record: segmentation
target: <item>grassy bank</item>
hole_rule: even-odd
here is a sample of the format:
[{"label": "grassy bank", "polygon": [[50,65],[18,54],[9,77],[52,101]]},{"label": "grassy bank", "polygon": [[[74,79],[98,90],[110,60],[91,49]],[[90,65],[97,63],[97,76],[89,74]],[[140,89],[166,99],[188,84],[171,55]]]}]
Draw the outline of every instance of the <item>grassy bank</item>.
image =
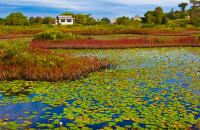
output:
[{"label": "grassy bank", "polygon": [[185,28],[175,27],[161,26],[163,25],[155,26],[150,28],[142,27],[127,26],[119,25],[100,25],[80,26],[63,26],[43,25],[34,25],[32,26],[0,26],[0,37],[1,39],[6,38],[10,38],[18,36],[18,37],[23,36],[31,36],[35,34],[43,31],[52,30],[58,30],[63,32],[64,33],[69,33],[85,35],[101,35],[120,34],[136,34],[147,35],[151,34],[158,35],[182,35],[199,32],[200,30],[196,28]]}]

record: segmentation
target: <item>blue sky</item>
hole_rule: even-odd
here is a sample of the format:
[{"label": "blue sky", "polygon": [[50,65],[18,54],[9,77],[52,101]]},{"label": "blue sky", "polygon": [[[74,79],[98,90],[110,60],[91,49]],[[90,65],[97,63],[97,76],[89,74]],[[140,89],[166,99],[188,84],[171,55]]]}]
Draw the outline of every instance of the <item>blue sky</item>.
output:
[{"label": "blue sky", "polygon": [[132,17],[136,15],[138,15],[143,16],[146,11],[148,10],[152,10],[156,7],[158,6],[162,6],[163,7],[165,11],[169,11],[171,8],[178,9],[178,3],[184,2],[188,2],[189,4],[189,0],[0,0],[0,17],[6,17],[9,13],[14,12],[23,12],[25,15],[30,16],[55,16],[63,12],[70,11],[68,12],[79,13],[92,14],[93,17],[98,18],[105,17],[113,18],[121,16],[127,16]]}]

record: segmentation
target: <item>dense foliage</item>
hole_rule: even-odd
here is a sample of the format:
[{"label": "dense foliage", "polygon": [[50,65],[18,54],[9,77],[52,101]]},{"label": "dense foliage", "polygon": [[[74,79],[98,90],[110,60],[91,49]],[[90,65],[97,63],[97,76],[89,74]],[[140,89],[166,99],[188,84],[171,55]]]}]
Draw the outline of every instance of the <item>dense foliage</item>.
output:
[{"label": "dense foliage", "polygon": [[132,21],[129,17],[124,16],[122,17],[118,17],[116,20],[115,24],[124,25],[128,25],[132,23],[133,23],[133,19]]},{"label": "dense foliage", "polygon": [[5,23],[5,19],[4,18],[0,18],[0,25],[6,24]]},{"label": "dense foliage", "polygon": [[193,7],[191,11],[191,20],[194,25],[199,26],[200,26],[200,8],[196,7]]},{"label": "dense foliage", "polygon": [[156,7],[154,11],[148,11],[145,15],[145,22],[149,24],[167,24],[168,20],[168,16],[167,18],[166,14],[164,14],[163,9],[160,7]]},{"label": "dense foliage", "polygon": [[106,25],[110,25],[111,23],[110,19],[106,17],[104,17],[98,21],[100,23],[98,24]]},{"label": "dense foliage", "polygon": [[31,25],[34,24],[48,24],[46,25],[51,24],[55,24],[55,18],[49,17],[50,16],[46,17],[43,17],[45,18],[39,17],[31,17],[29,18],[29,22]]},{"label": "dense foliage", "polygon": [[33,39],[36,40],[55,40],[53,41],[58,40],[70,40],[82,38],[80,36],[72,34],[73,33],[65,33],[65,34],[60,31],[44,31],[46,32],[42,32],[40,33],[35,35]]},{"label": "dense foliage", "polygon": [[17,13],[12,13],[8,16],[6,17],[5,22],[6,25],[27,25],[28,23],[28,18],[21,13],[19,12],[15,12]]}]

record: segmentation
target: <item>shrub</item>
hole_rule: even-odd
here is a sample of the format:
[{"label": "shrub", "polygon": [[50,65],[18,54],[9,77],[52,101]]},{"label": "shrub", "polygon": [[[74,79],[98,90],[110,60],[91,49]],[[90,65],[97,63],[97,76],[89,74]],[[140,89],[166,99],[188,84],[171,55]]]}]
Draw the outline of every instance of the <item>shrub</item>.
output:
[{"label": "shrub", "polygon": [[5,21],[6,25],[27,25],[28,23],[28,18],[25,16],[23,16],[25,15],[19,12],[15,12],[17,13],[12,13],[8,16],[6,17]]},{"label": "shrub", "polygon": [[80,35],[69,33],[71,32],[63,33],[60,31],[44,31],[46,32],[42,32],[40,33],[35,35],[33,39],[34,40],[51,40],[55,41],[64,40],[71,40],[80,39],[84,39],[84,37]]},{"label": "shrub", "polygon": [[61,32],[57,31],[44,31],[46,32],[42,32],[40,33],[35,35],[34,38],[36,40],[53,40],[64,39],[64,36]]},{"label": "shrub", "polygon": [[10,45],[9,43],[8,45],[6,41],[2,41],[2,43],[0,45],[0,49],[2,49],[2,52],[0,56],[0,60],[4,62],[6,64],[13,61],[12,59],[13,59],[18,55],[24,52],[23,51],[24,49],[25,51],[27,47],[26,42],[28,41],[23,41],[23,42],[19,44],[18,42],[13,41],[9,42],[13,44]]}]

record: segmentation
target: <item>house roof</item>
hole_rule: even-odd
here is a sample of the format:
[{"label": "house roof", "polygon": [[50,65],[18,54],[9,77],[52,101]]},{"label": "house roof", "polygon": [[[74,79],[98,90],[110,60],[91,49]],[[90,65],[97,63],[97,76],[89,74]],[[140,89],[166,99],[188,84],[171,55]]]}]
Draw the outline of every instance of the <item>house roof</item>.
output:
[{"label": "house roof", "polygon": [[56,17],[59,19],[75,19],[71,16],[65,15],[61,15]]}]

